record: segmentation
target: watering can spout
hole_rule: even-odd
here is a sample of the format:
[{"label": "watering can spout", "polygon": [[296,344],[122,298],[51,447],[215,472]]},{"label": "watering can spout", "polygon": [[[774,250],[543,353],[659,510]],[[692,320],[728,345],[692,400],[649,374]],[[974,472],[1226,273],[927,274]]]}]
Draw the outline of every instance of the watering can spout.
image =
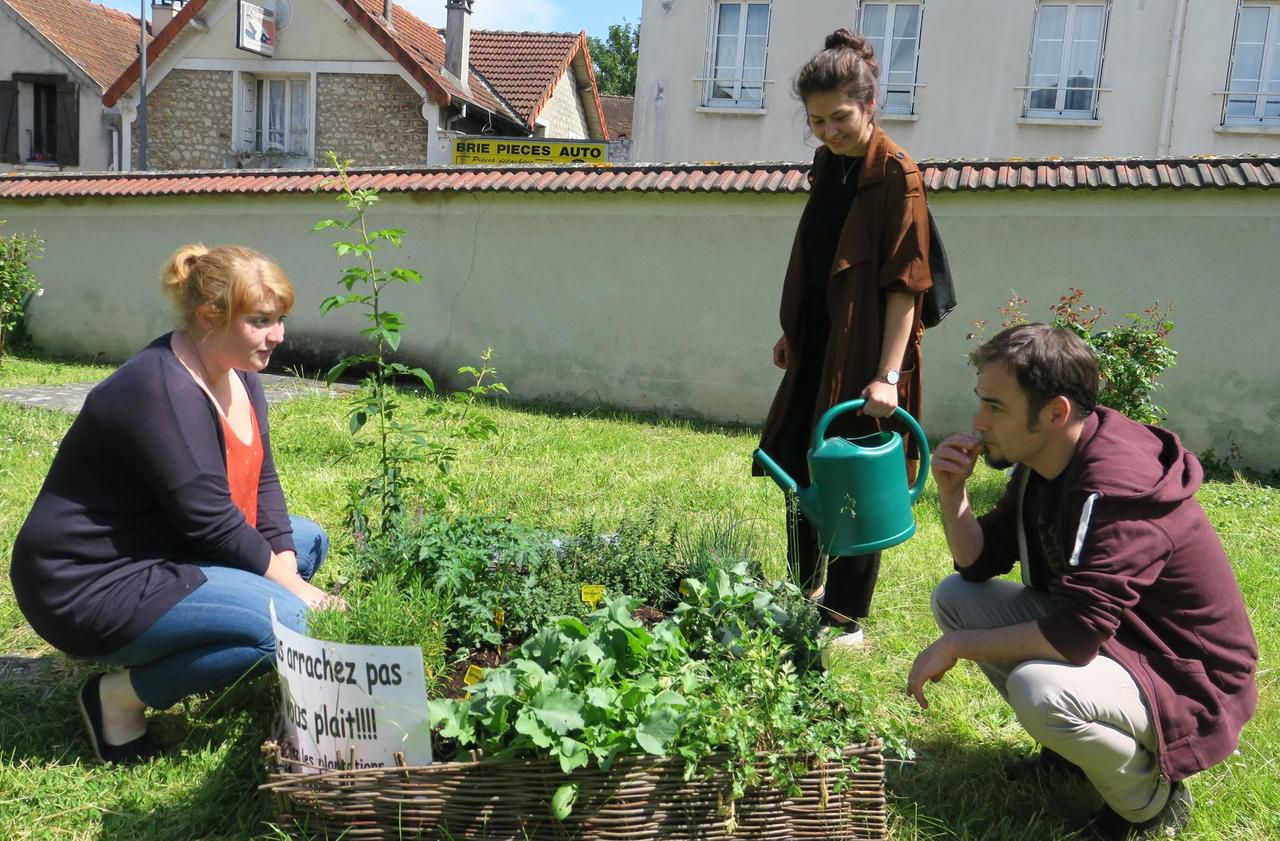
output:
[{"label": "watering can spout", "polygon": [[795,480],[784,470],[762,449],[757,448],[753,453],[753,457],[784,492],[795,497],[800,511],[817,527],[821,528],[822,511],[817,492],[812,487],[800,488]]}]

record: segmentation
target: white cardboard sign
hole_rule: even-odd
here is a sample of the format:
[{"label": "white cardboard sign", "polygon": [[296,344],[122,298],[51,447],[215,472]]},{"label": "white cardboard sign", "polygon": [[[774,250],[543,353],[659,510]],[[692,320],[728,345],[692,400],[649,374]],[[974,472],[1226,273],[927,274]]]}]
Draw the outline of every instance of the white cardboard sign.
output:
[{"label": "white cardboard sign", "polygon": [[432,763],[431,735],[420,647],[363,646],[320,641],[298,633],[278,623],[273,602],[271,612],[285,728],[281,746],[285,758],[330,770],[395,766],[395,752],[403,752],[407,765],[423,765]]}]

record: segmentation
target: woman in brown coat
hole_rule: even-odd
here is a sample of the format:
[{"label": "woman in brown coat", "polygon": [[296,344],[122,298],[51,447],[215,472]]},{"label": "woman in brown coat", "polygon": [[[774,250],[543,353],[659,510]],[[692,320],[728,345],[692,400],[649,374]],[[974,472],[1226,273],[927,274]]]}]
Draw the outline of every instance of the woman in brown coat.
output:
[{"label": "woman in brown coat", "polygon": [[[879,67],[870,44],[845,28],[828,35],[825,46],[799,73],[793,87],[806,108],[810,130],[820,142],[810,174],[811,194],[799,224],[784,282],[781,305],[782,336],[773,349],[774,364],[786,371],[771,407],[760,446],[803,485],[809,483],[806,456],[814,426],[826,409],[859,396],[867,401],[861,412],[845,414],[833,423],[827,435],[854,436],[886,429],[908,430],[891,416],[898,406],[920,419],[921,294],[930,287],[928,225],[923,181],[914,161],[875,124]],[[858,620],[867,616],[879,569],[879,553],[830,560],[824,568],[817,532],[801,513],[792,510],[788,516],[788,560],[806,588],[823,606],[824,624],[837,630],[837,644],[858,645],[863,639]],[[907,438],[908,476],[914,478],[916,443]]]}]

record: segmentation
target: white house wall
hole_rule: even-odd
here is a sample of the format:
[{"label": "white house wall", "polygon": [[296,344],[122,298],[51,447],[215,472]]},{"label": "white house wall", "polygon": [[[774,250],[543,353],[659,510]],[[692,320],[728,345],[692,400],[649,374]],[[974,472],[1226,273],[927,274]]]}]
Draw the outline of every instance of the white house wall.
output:
[{"label": "white house wall", "polygon": [[[407,314],[404,353],[443,377],[493,345],[502,377],[517,400],[613,405],[754,423],[761,423],[780,374],[771,364],[781,280],[802,195],[518,193],[384,193],[372,222],[407,229],[403,250],[384,251],[385,264],[419,268],[424,286],[392,290],[388,305]],[[1084,191],[935,194],[931,200],[957,277],[961,305],[942,326],[924,336],[925,428],[933,437],[970,428],[973,376],[964,363],[973,319],[1000,320],[996,309],[1014,290],[1031,299],[1026,315],[1045,320],[1057,296],[1076,285],[1114,321],[1159,301],[1174,303],[1172,344],[1182,354],[1156,399],[1170,410],[1169,424],[1195,449],[1240,447],[1246,461],[1265,470],[1280,466],[1280,381],[1273,364],[1273,307],[1249,304],[1274,300],[1275,258],[1267,244],[1280,241],[1273,191]],[[34,230],[47,240],[47,257],[34,266],[47,293],[31,303],[29,326],[37,345],[48,352],[123,359],[170,326],[171,316],[158,288],[158,269],[175,247],[190,241],[244,243],[276,257],[299,289],[289,323],[290,345],[324,355],[352,345],[361,323],[353,311],[319,317],[319,301],[336,291],[340,272],[326,233],[308,234],[314,221],[344,212],[330,197],[305,194],[9,201],[4,209],[12,230]]]},{"label": "white house wall", "polygon": [[[881,115],[886,130],[918,158],[1141,156],[1242,153],[1280,149],[1280,129],[1221,129],[1222,97],[1213,95],[1226,85],[1237,4],[1226,0],[1187,0],[1171,117],[1170,149],[1159,150],[1169,58],[1179,0],[1113,0],[1108,24],[1097,121],[1024,120],[1023,105],[1036,3],[1032,0],[925,0],[914,116]],[[638,161],[763,160],[808,160],[813,146],[806,140],[803,110],[790,91],[793,77],[833,29],[856,24],[857,0],[772,0],[763,111],[702,108],[700,79],[707,74],[706,59],[713,4],[710,0],[643,0],[643,29],[635,101],[633,159]]]},{"label": "white house wall", "polygon": [[217,0],[216,4],[210,4],[202,16],[213,22],[208,33],[202,34],[184,55],[192,59],[232,59],[261,63],[261,72],[269,72],[272,61],[389,61],[387,53],[378,47],[356,23],[344,24],[345,15],[337,4],[327,0],[307,0],[293,3],[294,15],[287,28],[277,33],[277,46],[273,58],[261,57],[236,47],[237,19],[234,0]]},{"label": "white house wall", "polygon": [[545,120],[547,124],[545,136],[555,138],[584,139],[590,136],[586,115],[581,98],[577,91],[572,69],[563,74],[555,86],[552,94],[539,116],[540,121]]},{"label": "white house wall", "polygon": [[[34,36],[15,20],[10,9],[0,8],[0,79],[9,80],[13,73],[51,74],[62,75],[79,86],[79,165],[73,169],[86,170],[107,170],[112,162],[109,119],[104,113],[101,100],[102,90],[47,42]],[[19,149],[24,164],[0,164],[0,169],[25,169],[29,148],[28,132],[31,128],[32,97],[30,85],[20,85]],[[33,166],[32,169],[48,170],[48,166]]]}]

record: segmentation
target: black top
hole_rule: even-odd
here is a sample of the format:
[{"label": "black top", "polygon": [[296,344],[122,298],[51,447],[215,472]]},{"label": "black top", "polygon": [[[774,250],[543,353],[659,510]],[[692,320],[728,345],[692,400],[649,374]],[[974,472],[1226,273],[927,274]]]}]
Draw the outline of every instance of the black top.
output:
[{"label": "black top", "polygon": [[800,227],[808,279],[806,301],[806,311],[812,315],[821,314],[822,321],[826,321],[826,294],[831,270],[842,230],[858,190],[858,182],[864,158],[832,155],[812,186],[811,194],[803,213]]},{"label": "black top", "polygon": [[258,374],[239,372],[253,405],[264,449],[258,494],[258,528],[253,528],[234,505],[227,482],[222,424],[213,403],[173,354],[167,334],[133,357],[92,390],[59,447],[48,476],[14,544],[10,574],[17,603],[35,631],[56,648],[76,656],[105,655],[127,644],[207,579],[195,563],[210,562],[264,574],[272,553],[294,549],[285,503],[271,454],[265,397]]}]

